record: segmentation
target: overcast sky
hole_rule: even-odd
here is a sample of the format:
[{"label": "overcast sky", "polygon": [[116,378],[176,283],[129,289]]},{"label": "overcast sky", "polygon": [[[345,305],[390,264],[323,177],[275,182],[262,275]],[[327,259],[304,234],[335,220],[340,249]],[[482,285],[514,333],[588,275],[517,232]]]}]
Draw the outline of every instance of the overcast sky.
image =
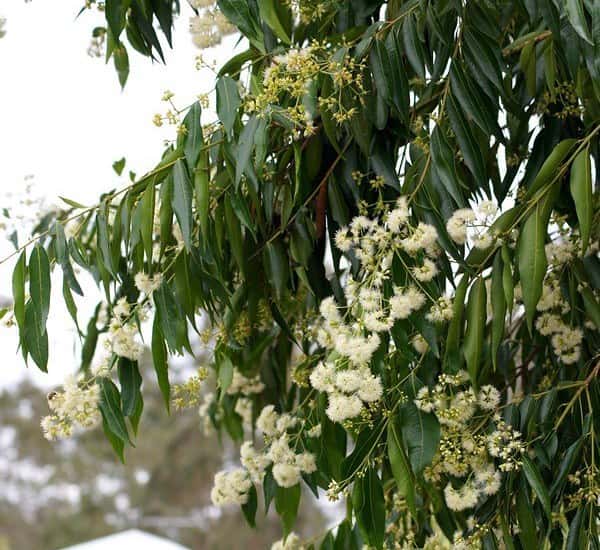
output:
[{"label": "overcast sky", "polygon": [[[6,35],[0,43],[0,207],[4,207],[2,195],[5,191],[22,187],[25,176],[33,175],[38,191],[54,202],[62,195],[86,204],[94,204],[99,193],[126,184],[125,178],[118,179],[111,168],[112,163],[123,156],[127,156],[127,167],[140,174],[152,168],[160,157],[164,139],[174,137],[172,128],[156,128],[152,123],[153,114],[166,110],[160,99],[166,89],[174,91],[176,104],[182,107],[189,104],[197,94],[208,91],[215,84],[211,71],[198,72],[195,68],[195,58],[199,52],[191,43],[188,26],[191,9],[182,1],[182,14],[176,22],[174,49],[166,52],[167,65],[154,63],[134,53],[130,54],[131,72],[125,90],[121,92],[113,66],[87,54],[92,28],[102,22],[101,14],[90,12],[74,20],[84,0],[36,0],[26,3],[22,0],[3,0],[0,4],[0,17],[6,18]],[[26,369],[17,352],[16,330],[0,327],[0,346],[3,361],[0,370],[0,388],[26,375],[44,385],[59,383],[65,372],[76,368],[76,337],[60,300],[54,300],[49,326],[50,344],[50,376],[40,374],[33,365]],[[204,57],[221,62],[230,52],[236,40],[231,36],[224,46],[203,53]],[[0,265],[0,295],[9,296],[12,265]],[[82,321],[94,303],[79,303]],[[4,257],[11,247],[0,241],[0,256]]]}]

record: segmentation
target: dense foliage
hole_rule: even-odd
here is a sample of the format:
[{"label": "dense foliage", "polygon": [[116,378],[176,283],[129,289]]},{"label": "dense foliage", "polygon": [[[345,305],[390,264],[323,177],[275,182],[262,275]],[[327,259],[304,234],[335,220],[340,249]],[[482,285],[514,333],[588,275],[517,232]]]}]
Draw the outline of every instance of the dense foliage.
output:
[{"label": "dense foliage", "polygon": [[[219,12],[242,33],[247,49],[231,58],[216,75],[217,123],[202,127],[200,101],[190,107],[156,169],[124,189],[103,195],[98,205],[87,209],[69,200],[69,208],[41,220],[30,248],[21,249],[14,273],[14,311],[23,354],[45,370],[48,358],[47,321],[52,267],[62,269],[64,301],[77,323],[75,265],[92,274],[107,297],[82,332],[81,377],[51,397],[43,427],[49,437],[62,437],[99,421],[119,457],[131,442],[144,408],[137,361],[143,348],[139,335],[150,324],[154,366],[166,405],[199,406],[205,421],[241,443],[241,468],[217,474],[212,496],[215,505],[240,504],[250,525],[255,523],[258,498],[275,505],[286,537],[273,548],[467,548],[597,548],[600,489],[599,452],[600,289],[598,180],[600,113],[600,3],[581,0],[474,1],[378,0],[218,0]],[[171,1],[106,1],[109,56],[125,30],[130,45],[148,55],[161,51],[152,23],[154,17],[170,40]],[[302,486],[346,503],[346,520],[329,532],[300,543],[292,532]],[[168,356],[193,352],[197,340],[211,347],[213,356],[196,377],[174,389],[169,384]],[[215,397],[200,402],[198,388],[215,380]],[[200,18],[217,12],[210,2],[195,1]],[[200,314],[210,317],[211,332],[196,330]]]}]

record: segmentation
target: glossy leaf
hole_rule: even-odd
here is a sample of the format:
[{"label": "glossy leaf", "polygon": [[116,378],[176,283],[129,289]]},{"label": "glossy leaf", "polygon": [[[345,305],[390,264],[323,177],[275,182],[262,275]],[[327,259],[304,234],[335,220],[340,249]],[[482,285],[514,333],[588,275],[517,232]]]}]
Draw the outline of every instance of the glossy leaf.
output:
[{"label": "glossy leaf", "polygon": [[571,194],[575,203],[577,216],[579,221],[581,239],[582,253],[585,254],[589,241],[591,230],[593,214],[593,192],[591,174],[591,165],[589,151],[584,149],[576,157],[571,166],[570,185]]}]

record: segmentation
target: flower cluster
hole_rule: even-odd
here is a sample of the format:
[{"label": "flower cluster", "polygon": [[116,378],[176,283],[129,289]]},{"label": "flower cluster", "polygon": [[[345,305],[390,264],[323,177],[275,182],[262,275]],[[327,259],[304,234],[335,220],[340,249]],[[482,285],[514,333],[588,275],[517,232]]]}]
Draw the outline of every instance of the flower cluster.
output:
[{"label": "flower cluster", "polygon": [[190,31],[194,45],[200,49],[204,49],[215,46],[221,43],[223,37],[236,32],[236,29],[216,6],[216,2],[212,0],[192,0],[192,7],[202,11],[196,15],[190,18]]},{"label": "flower cluster", "polygon": [[243,505],[248,501],[248,493],[252,486],[252,482],[246,470],[240,468],[227,472],[222,470],[216,474],[214,480],[214,485],[211,492],[211,500],[215,506],[224,506],[232,504]]},{"label": "flower cluster", "polygon": [[144,349],[143,345],[136,340],[139,332],[136,324],[132,317],[132,309],[126,298],[122,296],[113,307],[113,317],[110,323],[108,337],[105,344],[115,355],[135,361],[140,359]]},{"label": "flower cluster", "polygon": [[328,393],[328,406],[325,412],[333,422],[341,422],[360,415],[364,405],[377,401],[382,397],[383,389],[380,378],[373,375],[368,366],[352,367],[336,369],[335,362],[319,363],[310,376],[311,385],[317,390]]},{"label": "flower cluster", "polygon": [[321,19],[336,9],[340,4],[339,0],[283,0],[283,2],[291,8],[293,12],[299,19],[301,21],[308,24]]},{"label": "flower cluster", "polygon": [[174,407],[179,410],[190,407],[199,406],[203,398],[202,393],[203,382],[207,379],[209,373],[207,368],[201,366],[196,373],[184,382],[178,384],[174,384],[171,389],[171,397]]},{"label": "flower cluster", "polygon": [[[301,435],[303,426],[298,418],[288,413],[278,414],[273,405],[267,405],[262,410],[256,422],[256,427],[263,432],[264,442],[262,449],[256,449],[252,441],[245,441],[242,445],[240,451],[240,458],[243,468],[235,471],[244,473],[243,479],[251,483],[262,483],[267,469],[270,468],[274,479],[280,487],[292,487],[299,483],[302,473],[310,474],[316,471],[315,455],[305,450],[298,451],[298,447],[303,445]],[[225,492],[224,485],[230,485],[229,480],[221,471],[215,478],[215,488],[216,494],[220,495]],[[308,432],[309,437],[317,437],[321,432],[313,427]],[[227,504],[232,501],[225,499],[213,499],[214,504]],[[241,485],[245,491],[249,490],[249,486],[245,482]],[[241,479],[239,472],[236,479]]]},{"label": "flower cluster", "polygon": [[[296,137],[311,135],[316,130],[312,120],[317,113],[307,109],[306,97],[310,88],[320,75],[327,75],[332,79],[335,91],[330,97],[319,97],[319,108],[329,111],[336,122],[341,123],[352,118],[356,112],[356,107],[346,108],[341,99],[342,92],[347,91],[360,98],[364,90],[362,73],[364,65],[347,54],[340,59],[334,59],[324,45],[314,41],[304,49],[291,49],[282,55],[275,56],[271,65],[265,70],[262,89],[257,95],[246,97],[246,111],[262,114],[273,114],[282,115],[294,125]],[[284,107],[282,97],[290,98]]]},{"label": "flower cluster", "polygon": [[98,405],[100,398],[99,386],[94,383],[80,385],[74,377],[70,377],[65,381],[62,392],[53,391],[48,396],[48,404],[52,414],[42,417],[41,426],[45,437],[50,440],[70,437],[76,428],[88,429],[97,425],[101,419]]},{"label": "flower cluster", "polygon": [[[460,511],[475,507],[483,499],[494,494],[501,488],[502,473],[516,469],[519,464],[519,457],[525,449],[520,439],[520,435],[495,414],[501,400],[500,392],[492,385],[484,385],[477,393],[468,383],[468,376],[463,370],[454,375],[442,374],[433,388],[425,386],[418,391],[414,403],[423,412],[435,414],[441,426],[440,446],[431,466],[426,470],[427,477],[433,482],[445,484],[444,493],[446,503],[450,509]],[[484,422],[481,415],[476,415],[477,410],[482,411]]]},{"label": "flower cluster", "polygon": [[152,277],[146,273],[142,272],[138,272],[133,279],[138,290],[144,294],[149,295],[161,285],[162,281],[162,273],[155,273]]},{"label": "flower cluster", "polygon": [[448,233],[452,240],[458,244],[463,245],[468,242],[476,248],[485,249],[493,244],[495,237],[489,229],[496,218],[498,213],[498,208],[496,204],[490,201],[482,201],[473,209],[460,209],[454,212],[447,222],[446,227]]},{"label": "flower cluster", "polygon": [[[438,273],[436,258],[439,253],[436,230],[433,226],[423,223],[413,226],[410,222],[410,212],[405,198],[401,196],[392,209],[385,209],[380,219],[371,219],[361,215],[354,218],[349,227],[342,227],[335,235],[336,246],[342,251],[357,258],[361,268],[356,279],[349,276],[344,289],[346,302],[345,312],[339,308],[333,298],[326,298],[320,305],[321,320],[317,333],[317,341],[330,352],[327,358],[316,366],[310,376],[311,386],[328,394],[327,414],[333,421],[341,422],[361,415],[365,405],[381,400],[383,389],[380,378],[371,372],[369,365],[373,355],[381,343],[380,333],[388,332],[397,321],[406,319],[423,308],[430,298],[431,306],[425,317],[432,322],[442,322],[451,319],[453,311],[452,301],[443,295],[434,300],[428,289]],[[387,285],[392,278],[392,267],[396,257],[404,266],[408,279],[404,285]],[[423,354],[429,349],[422,335],[416,333],[410,338],[417,352]]]}]

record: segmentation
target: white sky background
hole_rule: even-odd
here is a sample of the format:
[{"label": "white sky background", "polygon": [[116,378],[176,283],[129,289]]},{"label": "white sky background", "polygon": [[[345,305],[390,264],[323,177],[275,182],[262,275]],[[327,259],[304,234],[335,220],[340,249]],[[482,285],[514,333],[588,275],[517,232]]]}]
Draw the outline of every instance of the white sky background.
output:
[{"label": "white sky background", "polygon": [[[5,206],[5,192],[23,187],[24,177],[33,174],[37,192],[43,194],[49,202],[59,204],[59,194],[86,204],[95,204],[100,193],[128,184],[127,173],[130,168],[140,175],[153,167],[160,158],[164,139],[174,138],[174,127],[157,129],[152,122],[154,113],[166,111],[167,105],[160,100],[166,89],[176,92],[175,103],[180,109],[190,104],[197,94],[209,91],[214,84],[214,74],[206,69],[200,72],[195,69],[195,57],[200,53],[191,42],[188,25],[191,8],[182,0],[182,13],[175,25],[173,51],[165,45],[166,65],[154,63],[130,50],[130,75],[125,90],[121,91],[112,62],[106,65],[103,59],[91,58],[87,53],[92,28],[102,23],[102,16],[93,10],[74,20],[84,0],[3,0],[0,6],[0,17],[6,18],[6,36],[0,40],[0,208]],[[33,363],[26,369],[17,348],[17,329],[0,327],[0,349],[3,353],[0,368],[0,390],[25,376],[44,386],[60,383],[66,373],[75,370],[78,360],[78,346],[74,329],[59,295],[61,280],[53,280],[53,300],[48,328],[50,340],[49,376],[39,372]],[[203,52],[203,57],[221,64],[230,56],[236,42],[235,37],[228,37],[222,46]],[[10,281],[13,263],[0,264],[0,296],[10,296]],[[85,328],[87,314],[95,304],[91,299],[79,299],[80,323]],[[117,178],[110,165],[125,155],[128,164],[122,178]],[[0,238],[0,257],[11,251],[11,245]]]}]

